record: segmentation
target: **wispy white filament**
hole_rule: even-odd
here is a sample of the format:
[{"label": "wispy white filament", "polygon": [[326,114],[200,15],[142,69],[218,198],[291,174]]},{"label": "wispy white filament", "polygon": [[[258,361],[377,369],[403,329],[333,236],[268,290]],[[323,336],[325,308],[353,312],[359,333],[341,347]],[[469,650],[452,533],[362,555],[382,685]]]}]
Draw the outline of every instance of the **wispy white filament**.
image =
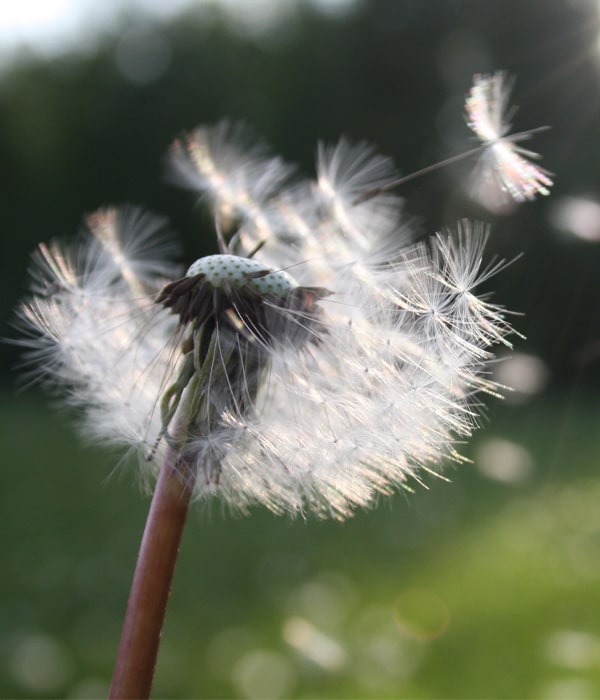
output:
[{"label": "wispy white filament", "polygon": [[481,167],[478,172],[478,176],[494,183],[498,190],[518,202],[534,199],[536,195],[548,195],[553,182],[549,172],[531,161],[539,158],[538,154],[517,145],[521,141],[528,139],[533,131],[510,135],[512,110],[509,109],[509,99],[512,88],[512,83],[504,72],[499,71],[490,75],[481,74],[475,76],[474,82],[465,104],[468,125],[486,147],[481,158]]},{"label": "wispy white filament", "polygon": [[[367,146],[346,143],[319,148],[317,181],[289,183],[290,168],[260,147],[245,145],[234,125],[199,129],[175,143],[172,153],[176,176],[210,200],[217,222],[227,221],[228,256],[254,256],[252,264],[240,266],[245,275],[286,269],[286,285],[328,290],[314,295],[305,294],[302,304],[272,307],[306,332],[303,342],[284,342],[279,335],[267,344],[237,305],[249,301],[233,288],[240,283],[240,272],[225,285],[232,306],[216,317],[211,346],[203,345],[203,359],[209,382],[201,400],[209,407],[210,419],[187,436],[182,452],[197,469],[196,494],[200,498],[215,494],[239,510],[260,503],[275,511],[344,518],[376,497],[421,480],[422,472],[438,472],[441,459],[462,460],[454,445],[470,435],[477,423],[477,392],[496,392],[486,372],[494,343],[505,343],[511,328],[502,309],[477,294],[480,283],[498,269],[482,265],[486,227],[463,221],[454,233],[443,233],[424,243],[407,245],[397,198],[383,193],[355,205],[356,194],[394,178],[392,164]],[[153,303],[164,284],[181,278],[182,273],[166,254],[166,242],[151,219],[107,209],[91,218],[86,236],[76,247],[41,246],[35,257],[33,296],[21,309],[31,360],[45,380],[68,388],[69,400],[83,410],[87,430],[97,438],[138,448],[145,469],[155,472],[168,436],[158,408],[186,362],[185,333],[175,316]],[[251,375],[253,342],[269,360]],[[259,300],[264,284],[248,284],[252,300],[269,307],[269,297]],[[201,273],[207,266],[195,263],[187,275]],[[225,273],[236,259],[228,257]]]}]

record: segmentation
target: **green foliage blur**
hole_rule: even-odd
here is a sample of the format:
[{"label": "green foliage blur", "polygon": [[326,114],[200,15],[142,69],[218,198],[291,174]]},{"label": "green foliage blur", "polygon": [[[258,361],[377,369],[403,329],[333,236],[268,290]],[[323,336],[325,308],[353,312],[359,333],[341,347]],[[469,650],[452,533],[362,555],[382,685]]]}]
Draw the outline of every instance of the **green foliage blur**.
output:
[{"label": "green foliage blur", "polygon": [[[544,399],[522,406],[495,405],[488,428],[478,433],[468,450],[478,466],[464,465],[446,472],[452,483],[428,478],[429,488],[386,500],[373,512],[359,513],[347,523],[290,521],[259,511],[241,520],[215,510],[193,509],[187,526],[166,620],[153,697],[251,698],[596,698],[600,693],[600,514],[598,405],[581,399],[565,410],[564,399]],[[2,575],[0,579],[0,697],[34,698],[106,696],[135,558],[149,502],[132,487],[132,472],[123,465],[108,477],[117,457],[99,448],[83,447],[62,414],[51,415],[37,396],[3,399],[0,408],[4,468],[0,472]],[[497,439],[509,440],[527,453],[532,468],[515,481],[492,479],[480,470],[484,446]]]},{"label": "green foliage blur", "polygon": [[[164,183],[163,156],[179,131],[227,117],[246,121],[279,153],[311,175],[318,140],[335,141],[340,135],[374,144],[406,173],[473,146],[461,107],[474,73],[505,69],[515,75],[516,131],[550,124],[531,144],[557,179],[551,197],[518,207],[509,216],[495,217],[470,202],[462,189],[471,167],[466,162],[408,184],[399,191],[423,236],[466,216],[493,222],[489,253],[508,259],[525,254],[492,282],[495,301],[524,314],[513,321],[525,337],[515,349],[539,357],[549,369],[549,386],[534,399],[493,404],[482,429],[465,451],[476,463],[445,471],[452,484],[430,477],[412,494],[397,496],[346,523],[289,522],[258,511],[246,520],[199,508],[190,516],[168,612],[155,685],[155,697],[472,698],[592,698],[600,696],[600,483],[598,479],[600,348],[600,245],[558,231],[555,204],[568,197],[600,198],[600,67],[598,10],[592,0],[362,0],[340,14],[324,14],[307,2],[288,0],[296,8],[284,23],[264,33],[244,32],[215,7],[195,10],[165,25],[131,14],[97,44],[47,60],[24,53],[0,74],[0,302],[1,336],[13,336],[10,314],[25,291],[29,252],[42,240],[75,238],[83,215],[108,204],[135,203],[168,217],[184,243],[185,263],[216,250],[211,222],[191,196]],[[13,367],[19,357],[16,347],[1,344],[0,443],[3,447],[0,496],[0,697],[100,697],[106,693],[148,500],[133,486],[135,471],[121,455],[81,444],[67,412],[59,411],[35,389],[16,395]],[[155,50],[165,60],[160,72],[143,72]],[[489,454],[507,455],[499,468]]]}]

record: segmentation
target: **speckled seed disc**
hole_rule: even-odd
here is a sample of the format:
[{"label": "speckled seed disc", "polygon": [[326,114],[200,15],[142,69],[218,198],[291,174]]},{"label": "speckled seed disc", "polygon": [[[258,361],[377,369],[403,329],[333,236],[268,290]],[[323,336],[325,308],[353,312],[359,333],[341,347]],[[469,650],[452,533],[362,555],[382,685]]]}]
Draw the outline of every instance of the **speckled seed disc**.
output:
[{"label": "speckled seed disc", "polygon": [[[239,289],[244,286],[249,286],[259,294],[270,295],[280,298],[284,298],[298,285],[291,276],[283,271],[272,270],[269,266],[254,260],[237,256],[224,254],[204,257],[197,260],[190,266],[186,274],[187,277],[203,274],[207,282],[215,288],[221,288],[225,282],[233,289]],[[267,273],[260,276],[254,276],[258,273]]]}]

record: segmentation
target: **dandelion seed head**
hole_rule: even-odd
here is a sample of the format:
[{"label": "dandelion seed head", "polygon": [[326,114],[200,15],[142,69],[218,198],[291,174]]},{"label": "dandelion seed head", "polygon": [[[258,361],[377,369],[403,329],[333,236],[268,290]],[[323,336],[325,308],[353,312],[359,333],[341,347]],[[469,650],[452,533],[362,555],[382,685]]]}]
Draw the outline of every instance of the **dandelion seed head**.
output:
[{"label": "dandelion seed head", "polygon": [[198,259],[182,272],[160,225],[137,210],[107,209],[88,217],[84,235],[73,245],[41,245],[33,259],[31,297],[21,306],[20,317],[32,375],[61,390],[81,412],[87,435],[139,452],[142,473],[150,483],[165,455],[175,453],[199,500],[217,498],[241,513],[260,503],[275,512],[345,519],[357,508],[372,505],[379,496],[423,482],[424,474],[439,474],[442,460],[461,461],[455,443],[469,437],[478,424],[478,393],[499,391],[487,372],[495,347],[512,333],[505,311],[479,294],[478,286],[502,268],[503,262],[483,263],[487,228],[466,221],[421,243],[410,243],[400,199],[382,192],[360,202],[358,193],[394,179],[392,163],[369,146],[341,140],[337,145],[319,147],[316,180],[289,180],[292,168],[249,139],[245,130],[227,123],[184,134],[170,151],[176,173],[212,207],[220,253]]}]

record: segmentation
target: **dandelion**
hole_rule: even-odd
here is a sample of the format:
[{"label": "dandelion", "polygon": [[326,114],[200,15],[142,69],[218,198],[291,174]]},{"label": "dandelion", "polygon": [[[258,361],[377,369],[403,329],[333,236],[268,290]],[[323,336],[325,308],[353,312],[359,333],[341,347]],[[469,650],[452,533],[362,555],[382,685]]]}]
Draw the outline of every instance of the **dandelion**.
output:
[{"label": "dandelion", "polygon": [[503,71],[499,71],[490,75],[480,74],[475,76],[474,83],[466,100],[465,108],[468,125],[480,140],[484,146],[478,175],[517,202],[532,200],[539,194],[548,195],[553,182],[548,171],[531,161],[539,158],[538,154],[517,145],[521,141],[529,139],[533,133],[541,129],[536,129],[515,134],[509,134],[512,125],[510,120],[514,111],[507,106],[512,88],[512,82]]},{"label": "dandelion", "polygon": [[[184,272],[175,261],[176,251],[162,221],[133,209],[106,209],[88,217],[81,239],[73,246],[41,245],[34,256],[32,294],[19,311],[34,378],[65,389],[68,402],[80,409],[86,431],[95,438],[137,450],[145,479],[156,486],[131,593],[111,696],[140,697],[149,693],[166,601],[189,501],[217,498],[240,512],[262,504],[274,512],[346,519],[357,508],[371,505],[379,495],[410,488],[426,473],[438,474],[442,460],[463,460],[456,448],[477,426],[478,392],[497,393],[486,369],[497,343],[507,344],[511,328],[504,310],[477,293],[480,285],[505,264],[501,261],[482,264],[487,227],[465,221],[426,242],[409,244],[398,198],[382,191],[396,176],[391,162],[363,143],[320,147],[316,181],[291,180],[291,167],[246,140],[243,128],[225,123],[183,136],[171,148],[172,175],[210,202],[220,253],[197,260]],[[359,195],[376,187],[381,190],[360,201]]]}]

